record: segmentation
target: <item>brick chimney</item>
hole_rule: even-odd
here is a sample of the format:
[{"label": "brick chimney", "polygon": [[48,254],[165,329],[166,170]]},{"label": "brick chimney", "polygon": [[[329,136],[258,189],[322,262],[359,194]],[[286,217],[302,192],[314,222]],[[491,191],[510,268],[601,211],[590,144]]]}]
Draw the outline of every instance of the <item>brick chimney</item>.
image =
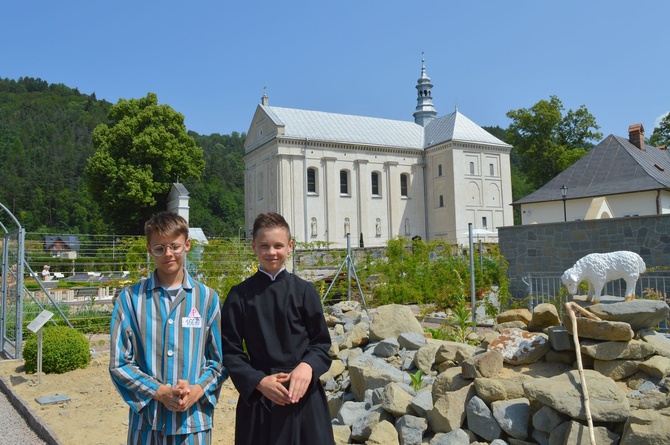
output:
[{"label": "brick chimney", "polygon": [[644,139],[644,129],[642,123],[630,125],[628,130],[629,134],[629,142],[637,147],[638,149],[645,150]]}]

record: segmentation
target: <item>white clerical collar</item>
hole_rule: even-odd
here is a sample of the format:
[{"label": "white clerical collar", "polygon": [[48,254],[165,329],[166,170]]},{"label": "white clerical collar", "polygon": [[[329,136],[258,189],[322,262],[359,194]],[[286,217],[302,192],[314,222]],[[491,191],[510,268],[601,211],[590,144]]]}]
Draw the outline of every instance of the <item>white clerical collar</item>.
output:
[{"label": "white clerical collar", "polygon": [[265,271],[264,271],[259,265],[258,270],[266,275],[273,281],[275,281],[277,277],[281,272],[285,270],[285,266],[282,267],[274,276],[269,273]]}]

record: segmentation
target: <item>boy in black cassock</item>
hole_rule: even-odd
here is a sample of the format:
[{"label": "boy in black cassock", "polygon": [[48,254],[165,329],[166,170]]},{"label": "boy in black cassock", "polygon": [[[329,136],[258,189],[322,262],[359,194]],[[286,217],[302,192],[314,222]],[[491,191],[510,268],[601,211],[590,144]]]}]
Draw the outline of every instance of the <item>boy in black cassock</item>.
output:
[{"label": "boy in black cassock", "polygon": [[258,215],[254,222],[251,247],[260,261],[258,272],[230,290],[222,308],[222,336],[224,363],[240,395],[237,405],[235,445],[328,445],[334,442],[326,396],[318,377],[329,369],[331,362],[328,352],[331,342],[319,297],[313,285],[286,271],[284,265],[287,256],[293,248],[289,225],[281,215],[272,212]]}]

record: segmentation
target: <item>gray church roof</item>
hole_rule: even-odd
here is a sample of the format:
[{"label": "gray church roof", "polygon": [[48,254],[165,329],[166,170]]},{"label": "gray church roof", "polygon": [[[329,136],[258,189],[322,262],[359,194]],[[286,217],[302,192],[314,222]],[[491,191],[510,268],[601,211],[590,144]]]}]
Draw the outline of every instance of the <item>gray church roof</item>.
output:
[{"label": "gray church roof", "polygon": [[560,188],[564,185],[568,187],[568,199],[597,197],[635,192],[670,188],[670,157],[667,151],[646,145],[642,151],[625,138],[609,135],[585,155],[538,190],[513,203],[514,205],[562,200]]},{"label": "gray church roof", "polygon": [[448,141],[452,141],[476,143],[480,143],[510,147],[510,145],[498,139],[458,111],[431,121],[426,127],[426,131],[425,148],[430,147]]},{"label": "gray church roof", "polygon": [[510,146],[496,138],[473,122],[458,111],[446,116],[432,120],[425,128],[413,122],[393,120],[351,115],[260,105],[258,106],[271,118],[276,125],[284,128],[284,137],[315,140],[328,142],[399,148],[416,149],[421,150],[444,142],[453,141],[492,144],[506,147]]}]

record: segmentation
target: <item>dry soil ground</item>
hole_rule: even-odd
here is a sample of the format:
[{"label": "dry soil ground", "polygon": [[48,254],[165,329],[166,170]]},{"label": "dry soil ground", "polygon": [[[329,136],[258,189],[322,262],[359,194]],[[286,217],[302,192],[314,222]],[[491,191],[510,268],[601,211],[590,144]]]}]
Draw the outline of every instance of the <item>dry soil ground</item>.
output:
[{"label": "dry soil ground", "polygon": [[[36,415],[57,437],[62,445],[122,445],[126,443],[128,409],[111,382],[108,371],[109,357],[107,335],[90,337],[91,346],[96,352],[88,367],[63,374],[43,374],[39,385],[37,374],[26,374],[22,363],[14,360],[0,361],[0,374],[7,382],[12,391],[29,406]],[[232,445],[234,434],[234,415],[237,393],[228,379],[223,387],[215,415],[215,427],[213,433],[213,445]],[[60,395],[68,397],[70,401],[53,404],[40,404],[35,399]]]}]

